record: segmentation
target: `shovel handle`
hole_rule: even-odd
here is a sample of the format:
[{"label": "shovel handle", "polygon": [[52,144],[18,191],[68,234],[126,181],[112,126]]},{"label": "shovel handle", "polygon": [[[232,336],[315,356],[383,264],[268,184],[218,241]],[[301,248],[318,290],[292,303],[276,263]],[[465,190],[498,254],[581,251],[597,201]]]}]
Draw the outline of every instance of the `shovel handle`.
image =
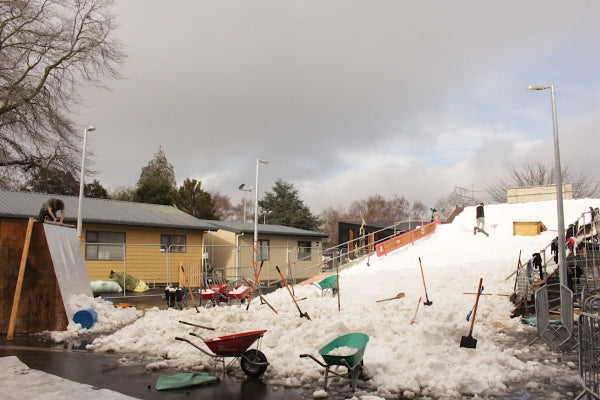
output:
[{"label": "shovel handle", "polygon": [[428,299],[426,285],[423,270],[421,260],[419,255],[418,260],[419,258],[420,270],[421,272],[424,289],[426,296],[427,301],[429,301]]},{"label": "shovel handle", "polygon": [[201,325],[193,323],[180,320],[177,322],[188,325],[205,329],[210,330],[215,330],[215,328]]},{"label": "shovel handle", "polygon": [[473,311],[470,328],[470,332],[472,332],[475,320],[475,318],[477,310],[478,303],[481,293],[482,282],[483,278],[480,278],[477,292],[476,301],[474,306]]}]

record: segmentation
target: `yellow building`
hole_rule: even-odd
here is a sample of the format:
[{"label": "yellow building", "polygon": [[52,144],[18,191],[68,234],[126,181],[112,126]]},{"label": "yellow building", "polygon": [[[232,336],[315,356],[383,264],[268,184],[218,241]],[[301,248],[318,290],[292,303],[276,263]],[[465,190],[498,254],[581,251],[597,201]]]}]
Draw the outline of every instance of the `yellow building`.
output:
[{"label": "yellow building", "polygon": [[[111,271],[123,272],[151,283],[178,284],[180,263],[201,262],[204,233],[211,229],[217,230],[209,221],[197,219],[172,206],[139,203],[111,200],[84,198],[82,210],[82,251],[90,280],[108,280]],[[30,217],[37,217],[42,204],[51,197],[60,198],[65,203],[65,215],[64,224],[73,226],[77,223],[78,197],[25,192],[0,191],[0,224],[5,220],[26,220]]]},{"label": "yellow building", "polygon": [[[262,263],[260,280],[266,283],[281,280],[276,265],[286,274],[286,279],[302,280],[321,273],[322,259],[322,240],[328,236],[323,233],[310,231],[278,225],[258,224],[257,229],[258,242],[257,247],[257,268]],[[206,256],[205,270],[211,270],[221,274],[230,280],[239,280],[244,277],[252,279],[254,272],[253,248],[254,244],[254,224],[216,221],[210,221],[219,230],[206,233],[205,238]]]},{"label": "yellow building", "polygon": [[[82,210],[82,251],[90,280],[108,280],[112,271],[122,272],[145,281],[151,286],[155,284],[183,285],[182,265],[187,270],[191,286],[201,286],[204,277],[219,274],[229,280],[238,280],[244,277],[252,278],[254,274],[253,261],[253,242],[254,224],[248,224],[201,220],[170,206],[99,199],[84,198]],[[263,264],[260,280],[267,282],[275,281],[280,278],[274,266],[279,266],[288,278],[301,279],[320,273],[321,261],[321,240],[327,236],[321,233],[275,225],[258,224],[259,259]],[[77,221],[78,197],[25,192],[0,191],[0,226],[3,220],[22,220],[25,224],[28,218],[37,217],[42,203],[53,197],[62,199],[65,204],[66,216],[63,223],[73,226]]]}]

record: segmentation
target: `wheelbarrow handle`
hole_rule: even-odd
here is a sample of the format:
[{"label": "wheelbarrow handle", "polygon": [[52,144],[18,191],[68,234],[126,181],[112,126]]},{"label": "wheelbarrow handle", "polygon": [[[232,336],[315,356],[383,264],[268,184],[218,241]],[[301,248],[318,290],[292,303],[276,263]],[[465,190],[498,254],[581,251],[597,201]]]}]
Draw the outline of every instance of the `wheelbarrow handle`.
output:
[{"label": "wheelbarrow handle", "polygon": [[202,337],[197,334],[193,332],[189,332],[190,335],[198,338],[204,341],[204,339]]},{"label": "wheelbarrow handle", "polygon": [[323,363],[319,360],[317,359],[313,356],[309,354],[300,354],[299,356],[300,358],[304,358],[308,357],[310,358],[318,364],[323,367],[326,368],[328,367],[328,365]]},{"label": "wheelbarrow handle", "polygon": [[[216,355],[208,352],[194,343],[189,340],[185,338],[179,337],[175,337],[176,340],[182,341],[186,342],[194,347],[203,353],[211,357],[216,357]],[[198,336],[191,333],[190,332],[191,335],[196,336]]]}]

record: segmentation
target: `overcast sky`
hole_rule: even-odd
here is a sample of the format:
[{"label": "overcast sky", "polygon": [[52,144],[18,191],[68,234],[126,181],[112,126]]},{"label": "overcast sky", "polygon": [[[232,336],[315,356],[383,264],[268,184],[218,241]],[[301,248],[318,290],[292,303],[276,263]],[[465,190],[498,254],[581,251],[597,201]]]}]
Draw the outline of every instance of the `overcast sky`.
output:
[{"label": "overcast sky", "polygon": [[447,1],[317,0],[191,1],[120,0],[115,5],[120,37],[129,56],[122,70],[123,80],[107,82],[110,90],[83,90],[85,104],[76,117],[82,128],[92,124],[98,129],[87,137],[88,150],[92,151],[96,179],[109,189],[135,185],[143,168],[161,146],[175,170],[178,186],[186,177],[201,180],[203,189],[228,195],[235,204],[245,197],[238,185],[254,186],[257,157],[269,161],[259,167],[259,197],[279,178],[291,183],[314,214],[330,206],[338,209],[376,193],[390,199],[397,195],[433,208],[435,201],[450,194],[455,186],[481,191],[507,176],[507,171],[528,161],[554,164],[551,91],[527,92],[529,84],[555,85],[562,164],[600,181],[598,163],[600,109],[600,1]]}]

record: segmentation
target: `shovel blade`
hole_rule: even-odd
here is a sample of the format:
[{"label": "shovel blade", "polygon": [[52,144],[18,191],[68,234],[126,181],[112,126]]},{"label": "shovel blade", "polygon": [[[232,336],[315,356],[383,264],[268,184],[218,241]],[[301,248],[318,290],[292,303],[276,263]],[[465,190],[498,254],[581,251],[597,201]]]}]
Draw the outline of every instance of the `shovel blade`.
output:
[{"label": "shovel blade", "polygon": [[475,339],[470,335],[468,336],[462,336],[461,338],[460,347],[472,348],[476,348],[477,343],[477,339]]}]

